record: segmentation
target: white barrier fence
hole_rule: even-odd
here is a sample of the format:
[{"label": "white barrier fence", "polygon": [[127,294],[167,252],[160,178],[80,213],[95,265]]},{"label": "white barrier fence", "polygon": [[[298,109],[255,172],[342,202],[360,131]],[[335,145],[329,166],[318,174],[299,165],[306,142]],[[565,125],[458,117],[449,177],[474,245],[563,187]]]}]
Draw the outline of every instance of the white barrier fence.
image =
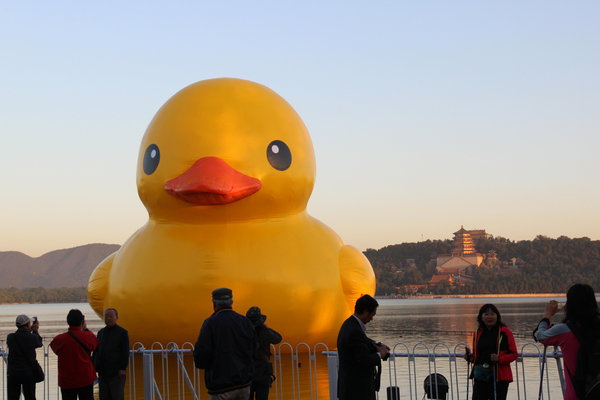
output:
[{"label": "white barrier fence", "polygon": [[[430,346],[420,342],[409,347],[406,343],[398,343],[392,347],[392,353],[388,361],[382,363],[382,378],[378,399],[399,400],[397,399],[416,400],[425,398],[427,389],[434,397],[455,400],[469,399],[472,393],[472,381],[468,379],[469,365],[462,359],[464,344],[460,343],[451,348],[443,343]],[[193,344],[185,343],[180,347],[173,343],[165,345],[155,343],[147,349],[137,342],[130,351],[130,362],[127,379],[128,399],[207,399],[202,374],[193,364]],[[337,399],[337,353],[328,349],[323,343],[311,347],[304,343],[293,346],[286,342],[272,348],[275,380],[269,395],[276,400]],[[564,380],[560,352],[555,349],[547,350],[538,344],[530,343],[523,346],[516,362],[512,363],[513,382],[510,386],[508,398],[517,400],[538,399],[561,399],[564,388]],[[45,344],[38,353],[38,359],[46,372],[46,380],[36,386],[37,399],[60,399],[60,391],[57,384],[57,358]],[[5,362],[0,362],[0,399],[6,399],[6,347],[0,341],[0,355]]]}]

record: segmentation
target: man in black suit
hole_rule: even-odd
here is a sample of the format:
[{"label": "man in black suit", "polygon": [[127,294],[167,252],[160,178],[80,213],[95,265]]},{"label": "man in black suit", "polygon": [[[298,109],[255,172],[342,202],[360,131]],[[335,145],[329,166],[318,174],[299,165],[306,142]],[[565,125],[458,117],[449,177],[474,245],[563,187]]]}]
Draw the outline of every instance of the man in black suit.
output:
[{"label": "man in black suit", "polygon": [[371,321],[376,313],[378,303],[372,296],[364,295],[356,301],[354,313],[342,325],[338,334],[337,343],[339,364],[338,379],[338,400],[372,400],[376,398],[375,392],[379,390],[379,385],[381,369],[381,359],[387,359],[390,348],[380,343],[376,343],[365,335],[365,325]]}]

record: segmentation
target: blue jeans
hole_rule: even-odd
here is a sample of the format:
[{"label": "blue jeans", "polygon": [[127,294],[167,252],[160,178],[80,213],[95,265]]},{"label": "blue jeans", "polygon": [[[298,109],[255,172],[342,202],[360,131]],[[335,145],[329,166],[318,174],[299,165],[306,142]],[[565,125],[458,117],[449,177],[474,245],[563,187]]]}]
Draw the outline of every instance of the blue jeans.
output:
[{"label": "blue jeans", "polygon": [[506,400],[509,384],[511,382],[505,381],[497,381],[495,386],[496,392],[494,397],[494,382],[483,382],[475,381],[473,389],[473,400]]}]

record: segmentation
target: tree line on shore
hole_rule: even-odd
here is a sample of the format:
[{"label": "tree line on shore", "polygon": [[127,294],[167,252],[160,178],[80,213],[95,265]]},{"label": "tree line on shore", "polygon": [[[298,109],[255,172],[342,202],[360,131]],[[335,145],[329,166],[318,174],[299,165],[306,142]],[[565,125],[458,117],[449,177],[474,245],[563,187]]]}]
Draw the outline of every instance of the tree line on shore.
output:
[{"label": "tree line on shore", "polygon": [[[467,271],[472,281],[461,285],[452,285],[445,281],[441,281],[434,286],[423,288],[422,292],[437,294],[540,293],[563,293],[573,284],[578,282],[587,283],[600,292],[600,240],[592,240],[586,237],[580,238],[570,238],[563,236],[555,239],[538,235],[534,240],[514,241],[501,237],[482,239],[476,242],[476,251],[485,255],[492,250],[496,252],[498,260],[506,262],[514,258],[522,260],[520,268],[477,268]],[[423,242],[395,244],[378,249],[366,249],[365,254],[373,266],[377,281],[377,295],[390,295],[399,293],[398,288],[407,285],[425,285],[436,272],[436,256],[450,253],[454,245],[453,240],[428,240]],[[63,288],[45,288],[41,287],[20,289],[12,287],[0,289],[0,303],[42,303],[87,302],[87,287]]]},{"label": "tree line on shore", "polygon": [[[508,261],[514,258],[522,260],[520,268],[473,268],[467,271],[473,281],[460,285],[451,285],[446,280],[422,290],[435,294],[542,293],[564,293],[573,284],[579,282],[586,283],[600,291],[600,241],[587,238],[570,238],[562,236],[555,239],[538,235],[534,240],[513,241],[502,237],[482,239],[476,242],[476,251],[485,255],[493,249],[500,261]],[[404,285],[425,285],[436,272],[436,255],[451,253],[454,244],[452,240],[428,240],[423,242],[392,245],[378,250],[368,249],[365,254],[373,266],[377,280],[377,295],[388,295],[398,293],[398,288]]]},{"label": "tree line on shore", "polygon": [[83,287],[69,288],[45,288],[41,287],[31,288],[23,288],[21,289],[12,287],[10,288],[0,288],[0,303],[60,303],[83,302],[87,302],[87,288]]}]

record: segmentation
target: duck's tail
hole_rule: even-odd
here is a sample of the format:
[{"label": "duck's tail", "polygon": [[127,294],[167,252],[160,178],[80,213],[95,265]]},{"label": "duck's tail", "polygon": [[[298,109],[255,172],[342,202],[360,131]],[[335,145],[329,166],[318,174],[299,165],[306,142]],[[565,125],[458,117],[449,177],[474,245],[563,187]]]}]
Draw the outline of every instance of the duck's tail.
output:
[{"label": "duck's tail", "polygon": [[345,245],[340,250],[339,258],[340,276],[343,290],[345,294],[348,307],[351,314],[354,310],[354,305],[356,301],[361,295],[368,294],[374,297],[376,285],[376,281],[374,272],[370,263],[363,253],[351,246]]},{"label": "duck's tail", "polygon": [[108,291],[108,287],[109,277],[113,262],[116,252],[115,252],[103,260],[95,269],[89,278],[87,291],[88,293],[88,301],[93,310],[103,319],[105,298]]}]

